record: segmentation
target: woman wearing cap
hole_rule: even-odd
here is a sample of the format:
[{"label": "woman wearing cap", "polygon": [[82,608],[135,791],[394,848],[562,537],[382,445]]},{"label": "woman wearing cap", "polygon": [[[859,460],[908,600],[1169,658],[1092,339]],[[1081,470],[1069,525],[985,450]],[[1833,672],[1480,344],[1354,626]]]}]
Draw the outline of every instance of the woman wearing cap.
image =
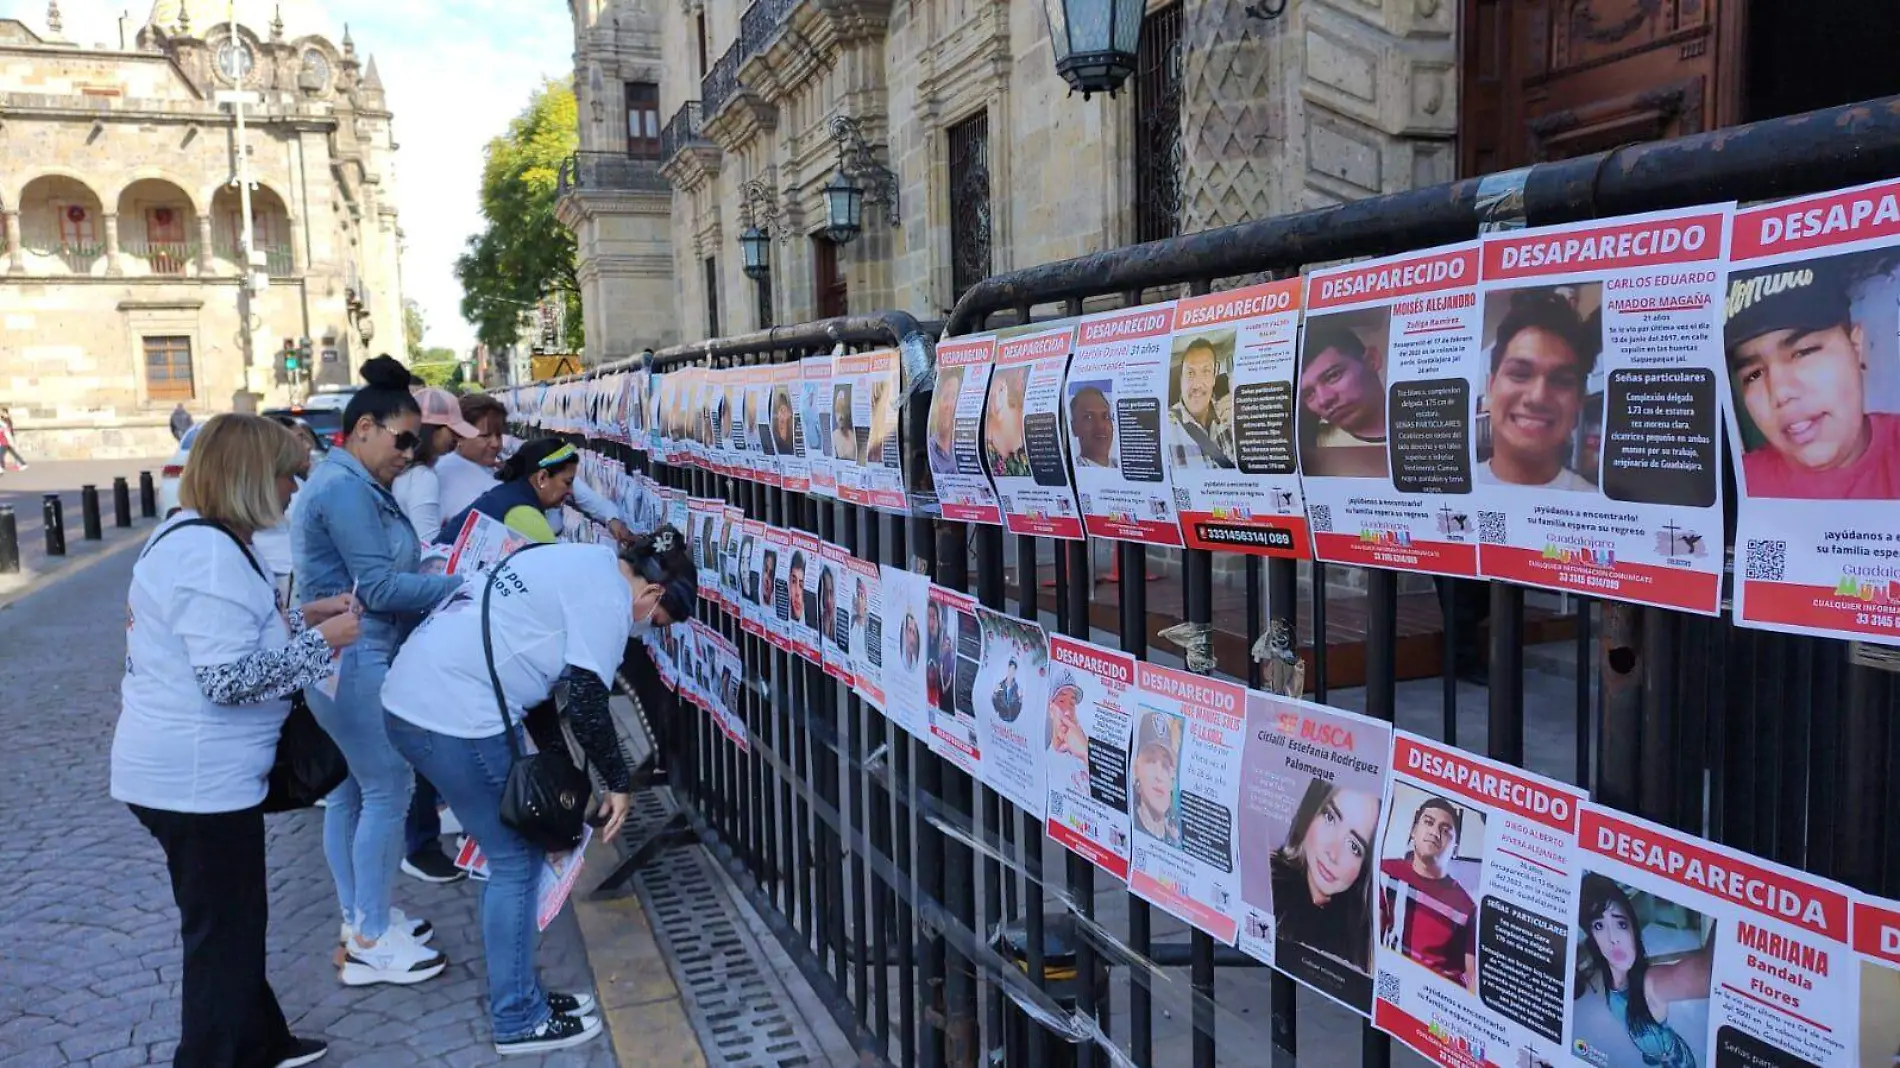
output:
[{"label": "woman wearing cap", "polygon": [[459,441],[481,437],[480,431],[463,418],[460,404],[449,391],[433,388],[420,388],[412,391],[420,407],[422,428],[418,448],[412,464],[394,481],[392,492],[420,540],[426,544],[435,540],[442,526],[441,482],[435,469],[438,460],[455,452]]},{"label": "woman wearing cap", "polygon": [[[440,499],[442,515],[465,519],[468,508],[483,495],[496,488],[505,427],[506,409],[492,397],[475,394],[462,397],[459,403],[463,420],[478,432],[474,437],[457,439],[453,452],[443,456],[435,469],[441,483]],[[577,479],[573,482],[570,502],[576,510],[608,529],[615,539],[625,543],[633,533],[619,515],[615,503]],[[547,513],[548,527],[558,535],[562,529],[559,509]],[[453,542],[460,526],[444,530],[443,542]]]},{"label": "woman wearing cap", "polygon": [[472,511],[499,520],[518,533],[538,543],[554,542],[556,536],[545,512],[569,501],[579,469],[580,454],[575,447],[554,438],[539,438],[526,443],[498,469],[499,482],[461,513],[452,516],[441,528],[443,540],[453,540]]},{"label": "woman wearing cap", "polygon": [[498,1053],[540,1052],[584,1043],[601,1029],[591,996],[543,991],[534,973],[537,885],[544,855],[500,821],[501,795],[513,757],[504,730],[518,730],[526,708],[547,701],[558,679],[567,677],[569,698],[563,711],[589,760],[605,785],[603,838],[616,836],[629,809],[630,777],[607,708],[610,685],[630,639],[690,618],[697,600],[696,570],[681,535],[669,526],[618,550],[601,545],[569,544],[530,547],[509,558],[490,575],[509,595],[491,597],[487,633],[508,712],[506,729],[490,682],[481,615],[482,581],[471,582],[412,635],[391,669],[382,693],[391,742],[416,769],[436,784],[481,847],[491,868],[481,907],[490,1014]]}]

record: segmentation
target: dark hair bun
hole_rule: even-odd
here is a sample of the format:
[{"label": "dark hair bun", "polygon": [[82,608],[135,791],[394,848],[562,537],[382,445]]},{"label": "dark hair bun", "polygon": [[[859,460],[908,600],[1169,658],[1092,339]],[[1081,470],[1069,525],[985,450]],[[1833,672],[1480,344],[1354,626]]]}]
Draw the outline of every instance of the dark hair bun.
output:
[{"label": "dark hair bun", "polygon": [[408,369],[385,353],[366,361],[359,370],[360,377],[372,388],[401,390],[408,391],[410,384],[410,373]]}]

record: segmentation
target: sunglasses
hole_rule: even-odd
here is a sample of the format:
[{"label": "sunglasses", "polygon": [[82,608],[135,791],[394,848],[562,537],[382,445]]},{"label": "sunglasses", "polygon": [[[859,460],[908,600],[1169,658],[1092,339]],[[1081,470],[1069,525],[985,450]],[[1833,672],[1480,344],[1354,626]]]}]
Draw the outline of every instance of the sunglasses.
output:
[{"label": "sunglasses", "polygon": [[[390,431],[393,438],[392,445],[398,452],[413,453],[417,450],[421,442],[419,434],[414,431],[407,430],[399,432]],[[382,429],[389,431],[388,427],[378,424]]]}]

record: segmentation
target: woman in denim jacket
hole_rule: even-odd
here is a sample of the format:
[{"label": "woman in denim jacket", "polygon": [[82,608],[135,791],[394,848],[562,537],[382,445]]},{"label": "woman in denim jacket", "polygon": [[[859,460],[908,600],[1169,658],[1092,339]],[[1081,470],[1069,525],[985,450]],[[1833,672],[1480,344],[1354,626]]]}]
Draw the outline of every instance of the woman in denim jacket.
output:
[{"label": "woman in denim jacket", "polygon": [[447,960],[423,945],[433,933],[428,923],[410,919],[390,904],[392,886],[402,855],[414,772],[388,741],[379,692],[399,645],[422,616],[461,585],[458,578],[418,573],[420,543],[388,487],[412,460],[419,442],[420,411],[408,388],[408,371],[388,356],[378,356],[361,369],[368,386],[357,393],[344,411],[347,444],[330,452],[305,485],[292,532],[299,588],[308,599],[353,592],[364,611],[361,639],[340,659],[338,674],[305,691],[314,716],[343,750],[351,775],[328,800],[325,822],[325,853],[335,881],[343,916],[340,978],[348,985],[421,982],[441,972]]}]

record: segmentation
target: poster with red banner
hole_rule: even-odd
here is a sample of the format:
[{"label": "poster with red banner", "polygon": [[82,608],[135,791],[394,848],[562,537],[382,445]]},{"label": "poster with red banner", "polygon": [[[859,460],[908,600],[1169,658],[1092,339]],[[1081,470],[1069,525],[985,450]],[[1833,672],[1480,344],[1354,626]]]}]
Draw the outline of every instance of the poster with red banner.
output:
[{"label": "poster with red banner", "polygon": [[1482,248],[1481,353],[1473,474],[1479,486],[1479,564],[1484,577],[1708,614],[1718,612],[1725,553],[1720,460],[1724,254],[1732,204],[1486,234]]},{"label": "poster with red banner", "polygon": [[810,492],[821,497],[836,497],[836,474],[833,466],[831,429],[834,417],[832,411],[832,361],[829,355],[808,357],[801,360],[800,405],[800,422],[809,474]]},{"label": "poster with red banner", "polygon": [[1046,769],[1048,797],[1046,827],[1050,838],[1120,880],[1127,880],[1131,834],[1128,793],[1130,739],[1135,710],[1135,657],[1063,635],[1049,635],[1051,671],[1049,684]]},{"label": "poster with red banner", "polygon": [[770,424],[774,450],[778,456],[783,486],[788,491],[800,494],[808,493],[811,488],[811,467],[806,453],[799,406],[803,393],[803,365],[796,360],[770,366],[772,384]]},{"label": "poster with red banner", "polygon": [[943,339],[936,347],[937,379],[926,425],[928,462],[944,519],[996,525],[1002,522],[1000,505],[984,466],[980,437],[996,342],[992,335]]},{"label": "poster with red banner", "polygon": [[848,619],[842,613],[849,607],[848,596],[853,584],[848,565],[854,558],[850,551],[835,543],[823,542],[821,546],[821,569],[817,584],[814,622],[817,626],[825,674],[849,686],[853,680],[847,625]]},{"label": "poster with red banner", "polygon": [[1164,436],[1167,431],[1163,398],[1168,395],[1169,340],[1173,325],[1172,301],[1128,310],[1103,313],[1081,318],[1062,398],[1077,493],[1086,530],[1090,536],[1174,547],[1182,543]]},{"label": "poster with red banner", "polygon": [[928,610],[926,622],[924,675],[929,748],[972,776],[983,780],[983,765],[975,712],[976,676],[981,667],[983,635],[977,616],[978,601],[968,595],[932,584],[928,587]]},{"label": "poster with red banner", "polygon": [[[1850,947],[1850,892],[1837,884],[1594,804],[1583,806],[1579,887],[1568,936],[1577,956],[1568,1047],[1576,1062],[1598,1068],[1640,1068],[1655,1064],[1829,1068],[1887,1062],[1891,1049],[1876,1063],[1859,1060],[1855,1020],[1860,973]],[[1633,994],[1638,983],[1645,995],[1640,1005]]]},{"label": "poster with red banner", "polygon": [[883,681],[885,617],[883,599],[883,577],[878,563],[847,554],[841,578],[837,623],[837,639],[843,648],[854,691],[876,710],[885,711],[886,695]]},{"label": "poster with red banner", "polygon": [[908,499],[903,472],[900,428],[903,400],[900,359],[897,349],[883,349],[868,354],[868,365],[860,385],[859,398],[864,405],[865,424],[868,428],[861,457],[864,465],[863,484],[865,503],[880,510],[899,513],[908,512]]},{"label": "poster with red banner", "polygon": [[800,530],[790,530],[788,534],[791,555],[784,561],[787,595],[787,615],[791,630],[792,649],[812,664],[822,665],[817,604],[818,585],[823,571],[823,544],[817,536]]},{"label": "poster with red banner", "polygon": [[1373,1023],[1425,1058],[1448,1068],[1560,1064],[1574,974],[1568,930],[1575,917],[1578,825],[1584,791],[1400,730],[1394,740],[1378,841],[1374,845],[1378,944],[1374,954]]},{"label": "poster with red banner", "polygon": [[1306,279],[1304,339],[1295,387],[1298,451],[1317,560],[1458,576],[1477,574],[1477,523],[1472,462],[1473,384],[1479,377],[1477,294],[1480,248],[1473,242],[1312,272]]},{"label": "poster with red banner", "polygon": [[760,636],[766,635],[765,615],[769,610],[770,593],[764,593],[762,574],[764,555],[767,545],[767,527],[763,522],[747,519],[741,525],[738,552],[741,626],[744,633]]},{"label": "poster with red banner", "polygon": [[791,588],[788,577],[793,550],[791,532],[779,527],[767,526],[761,547],[760,586],[760,632],[775,649],[793,654],[799,651],[791,623]]},{"label": "poster with red banner", "polygon": [[1860,895],[1852,902],[1851,932],[1859,969],[1858,1030],[1855,1040],[1858,1052],[1857,1063],[1864,1065],[1888,1065],[1900,1063],[1900,902]]},{"label": "poster with red banner", "polygon": [[1005,523],[1011,533],[1080,540],[1085,534],[1070,474],[1061,426],[1062,387],[1076,332],[1072,324],[1040,328],[1000,338],[983,418],[981,451],[1002,506]]},{"label": "poster with red banner", "polygon": [[867,389],[866,379],[871,358],[869,353],[838,353],[831,358],[834,417],[832,452],[837,498],[847,503],[862,505],[868,503],[865,468],[861,458],[868,440],[869,427],[861,424],[862,413],[868,412],[868,396],[860,400],[859,394]]},{"label": "poster with red banner", "polygon": [[1900,336],[1892,314],[1900,299],[1900,180],[1737,210],[1732,230],[1724,344],[1728,374],[1728,430],[1740,496],[1736,512],[1734,614],[1740,625],[1900,645],[1900,410]]}]

